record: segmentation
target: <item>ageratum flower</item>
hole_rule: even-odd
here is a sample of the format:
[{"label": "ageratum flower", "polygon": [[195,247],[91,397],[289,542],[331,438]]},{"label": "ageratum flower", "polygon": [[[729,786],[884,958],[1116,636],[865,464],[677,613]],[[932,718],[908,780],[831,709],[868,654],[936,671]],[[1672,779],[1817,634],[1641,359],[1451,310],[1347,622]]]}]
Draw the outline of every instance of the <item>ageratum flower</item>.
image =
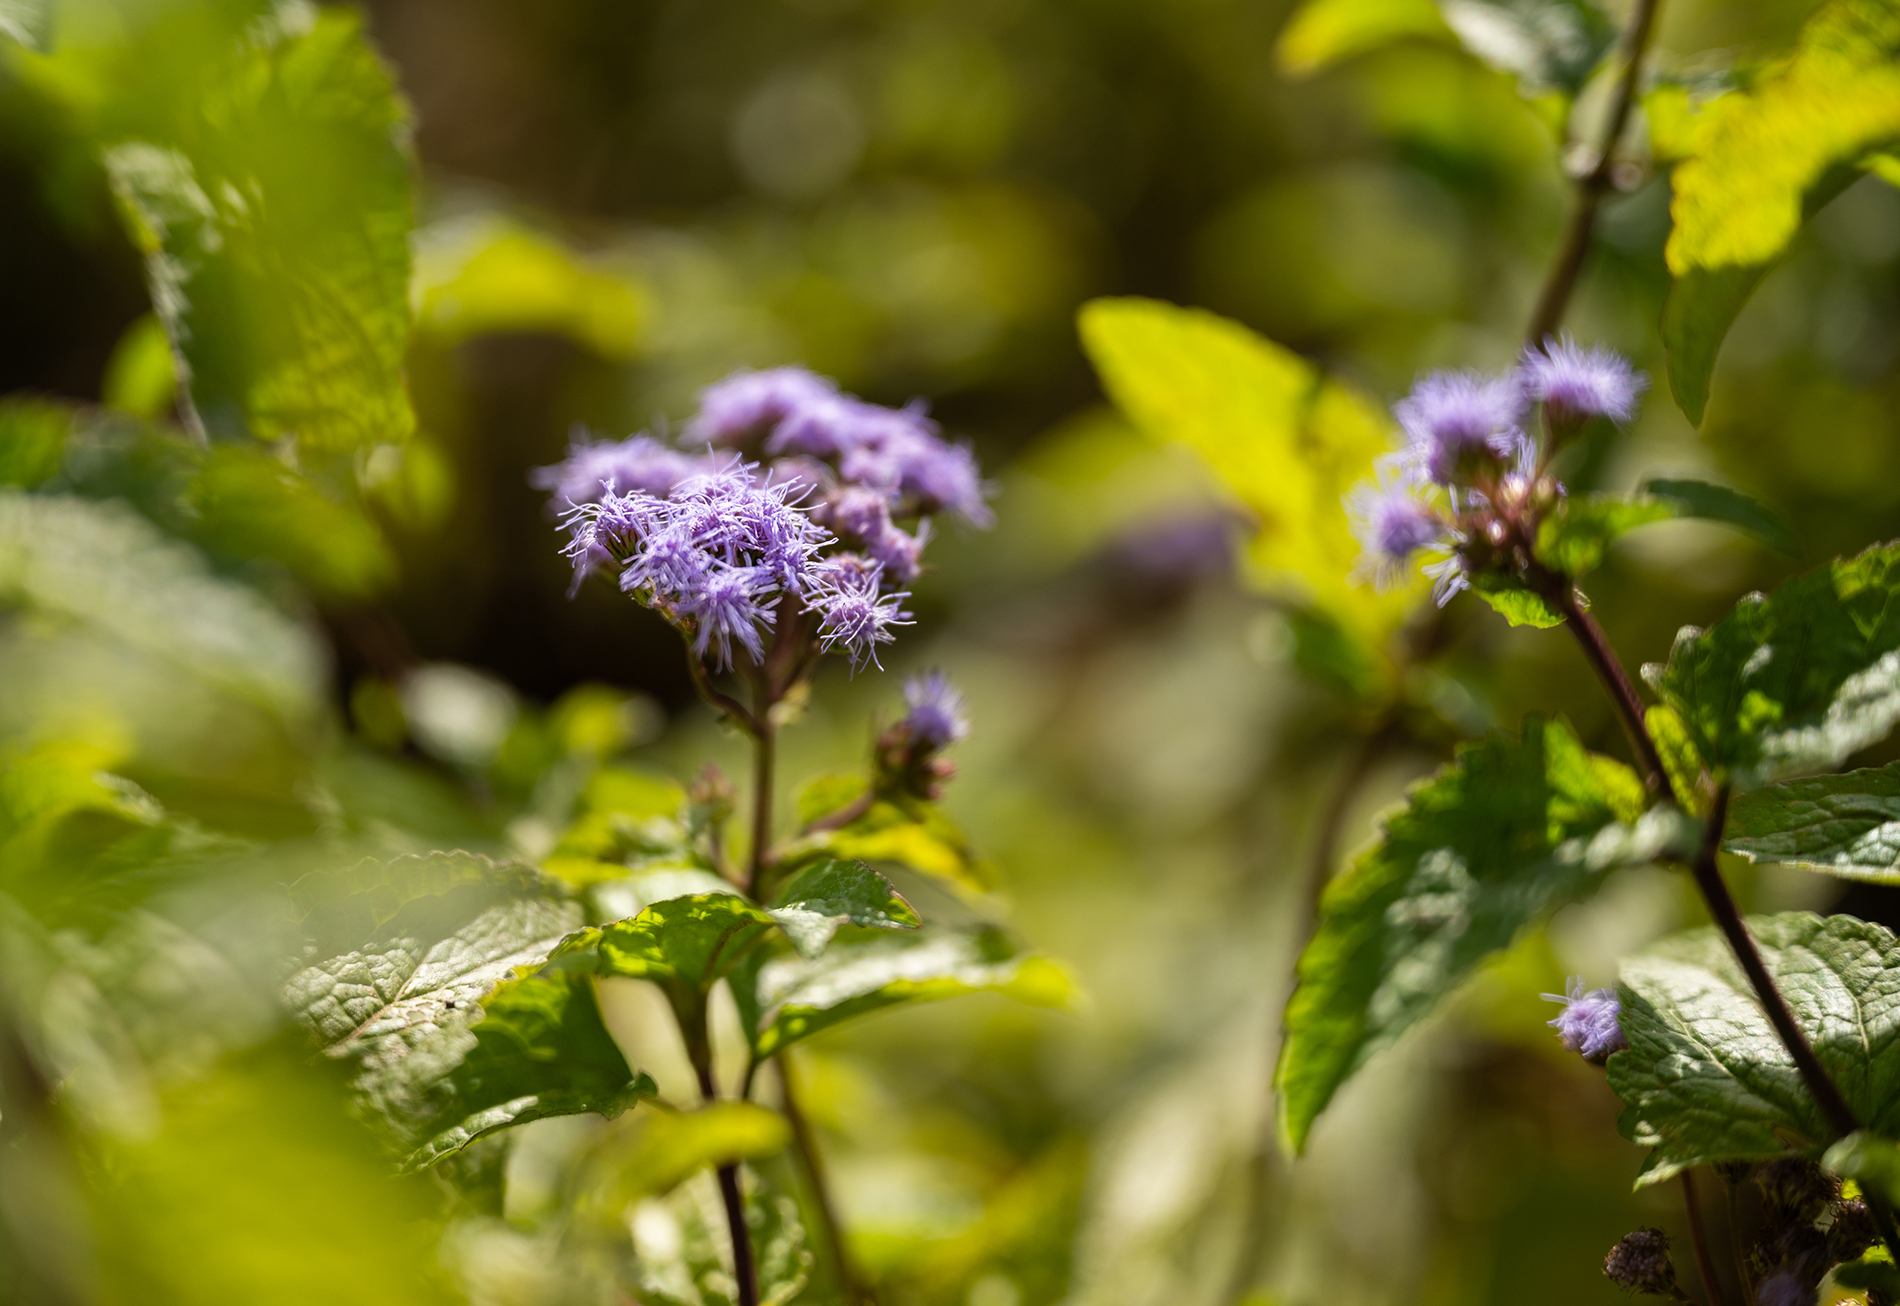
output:
[{"label": "ageratum flower", "polygon": [[740,371],[703,390],[698,414],[686,425],[685,437],[690,444],[736,444],[762,432],[769,431],[792,414],[840,399],[834,384],[802,368],[784,367],[762,371]]},{"label": "ageratum flower", "polygon": [[717,464],[707,456],[694,456],[643,434],[618,442],[591,442],[578,438],[571,443],[568,456],[562,463],[532,470],[528,480],[537,488],[550,491],[556,504],[565,507],[595,502],[607,494],[639,492],[664,496],[686,478],[713,469]]},{"label": "ageratum flower", "polygon": [[1520,383],[1527,396],[1543,403],[1553,429],[1574,426],[1599,415],[1620,423],[1632,420],[1648,381],[1622,355],[1599,345],[1584,350],[1567,334],[1560,337],[1547,337],[1541,347],[1526,347],[1519,364]]},{"label": "ageratum flower", "polygon": [[1408,440],[1399,463],[1417,479],[1448,487],[1466,480],[1485,463],[1516,464],[1526,440],[1520,426],[1525,406],[1523,387],[1515,376],[1491,377],[1472,371],[1440,371],[1426,375],[1393,409]]},{"label": "ageratum flower", "polygon": [[1443,543],[1451,532],[1450,524],[1412,487],[1402,484],[1379,484],[1362,483],[1347,495],[1347,509],[1363,553],[1355,575],[1371,579],[1382,590],[1396,582],[1415,552]]},{"label": "ageratum flower", "polygon": [[825,564],[820,570],[808,605],[820,616],[819,643],[827,652],[836,649],[847,653],[855,670],[867,661],[878,666],[877,645],[893,641],[895,626],[911,624],[911,615],[900,606],[908,592],[880,593],[878,581],[882,569],[874,562],[846,555]]},{"label": "ageratum flower", "polygon": [[900,723],[913,740],[930,750],[939,750],[966,737],[969,730],[963,697],[942,671],[934,670],[906,680],[903,691],[908,711]]},{"label": "ageratum flower", "polygon": [[1619,1024],[1620,1004],[1610,989],[1599,989],[1585,992],[1581,976],[1573,976],[1568,979],[1565,995],[1542,994],[1543,999],[1564,1004],[1564,1011],[1547,1023],[1557,1030],[1563,1046],[1592,1062],[1601,1065],[1613,1053],[1627,1048],[1628,1044]]}]

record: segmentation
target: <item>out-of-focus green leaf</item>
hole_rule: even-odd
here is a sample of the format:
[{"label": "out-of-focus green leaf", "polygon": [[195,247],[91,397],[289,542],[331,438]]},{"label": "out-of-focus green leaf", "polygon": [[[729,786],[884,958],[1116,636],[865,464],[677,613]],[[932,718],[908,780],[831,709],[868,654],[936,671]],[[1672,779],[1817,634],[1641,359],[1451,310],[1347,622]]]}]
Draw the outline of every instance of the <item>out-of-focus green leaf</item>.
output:
[{"label": "out-of-focus green leaf", "polygon": [[435,1194],[415,1179],[395,1181],[364,1131],[347,1118],[328,1078],[273,1048],[227,1059],[210,1077],[178,1083],[163,1094],[160,1127],[138,1137],[94,1136],[88,1143],[87,1190],[101,1300],[203,1304],[266,1300],[286,1306],[334,1306],[336,1302],[417,1306],[458,1300],[436,1268]]},{"label": "out-of-focus green leaf", "polygon": [[174,355],[163,323],[154,313],[141,316],[123,333],[109,360],[101,388],[101,401],[106,407],[144,419],[157,419],[168,413],[176,402],[177,384]]},{"label": "out-of-focus green leaf", "polygon": [[1501,615],[1513,626],[1528,626],[1539,629],[1553,628],[1563,623],[1564,617],[1552,608],[1542,596],[1530,590],[1516,586],[1490,574],[1482,574],[1474,578],[1472,588],[1478,597]]},{"label": "out-of-focus green leaf", "polygon": [[405,1169],[429,1166],[500,1129],[552,1116],[594,1112],[612,1119],[639,1098],[655,1096],[655,1084],[643,1073],[636,1076],[603,1024],[590,978],[559,973],[506,980],[480,1001],[479,1018],[465,1031],[473,1040],[454,1067],[430,1086],[428,1098],[434,1114],[414,1131],[423,1141],[404,1160]]},{"label": "out-of-focus green leaf", "polygon": [[[983,895],[995,887],[989,868],[973,854],[961,832],[937,805],[916,800],[878,797],[862,813],[838,828],[812,832],[791,843],[783,852],[784,865],[792,869],[812,860],[859,861],[900,866],[941,881],[967,896]],[[867,782],[859,775],[824,776],[803,790],[798,801],[800,819],[807,825],[846,808],[863,797]]]},{"label": "out-of-focus green leaf", "polygon": [[[634,1081],[592,1008],[592,989],[559,973],[519,980],[516,973],[536,968],[582,921],[582,908],[562,887],[527,868],[499,865],[467,853],[438,853],[305,876],[295,888],[307,908],[304,927],[325,959],[298,972],[287,985],[288,1003],[333,1057],[359,1060],[357,1086],[370,1110],[389,1126],[415,1164],[424,1164],[512,1121],[572,1111],[615,1111],[648,1087]],[[355,940],[346,951],[329,955],[336,939]]]},{"label": "out-of-focus green leaf", "polygon": [[909,940],[875,941],[848,947],[839,945],[815,959],[783,954],[760,965],[752,993],[735,992],[752,1041],[755,1057],[762,1059],[798,1041],[860,1015],[890,1007],[981,992],[996,992],[1034,1005],[1065,1006],[1075,999],[1075,986],[1067,973],[1057,963],[1036,955],[1020,955],[999,931],[978,934],[936,933]]},{"label": "out-of-focus green leaf", "polygon": [[1785,525],[1770,511],[1754,500],[1730,488],[1695,480],[1673,479],[1653,479],[1643,486],[1645,494],[1675,502],[1679,516],[1719,522],[1734,526],[1779,552],[1792,557],[1799,553]]},{"label": "out-of-focus green leaf", "polygon": [[1545,519],[1538,532],[1537,555],[1544,564],[1572,578],[1579,578],[1600,565],[1611,541],[1628,530],[1678,515],[1673,504],[1650,499],[1596,493],[1565,497],[1557,511]]},{"label": "out-of-focus green leaf", "polygon": [[1593,0],[1439,0],[1444,18],[1466,49],[1491,66],[1515,76],[1523,94],[1534,96],[1554,89],[1572,97],[1578,95],[1617,40],[1618,27]]},{"label": "out-of-focus green leaf", "polygon": [[1876,547],[1793,580],[1768,597],[1750,595],[1708,631],[1686,626],[1678,635],[1666,666],[1645,665],[1644,676],[1683,720],[1700,755],[1720,779],[1751,787],[1792,772],[1837,765],[1853,752],[1886,736],[1900,715],[1900,551],[1900,544]]},{"label": "out-of-focus green leaf", "polygon": [[393,578],[396,564],[379,530],[359,509],[331,499],[264,449],[223,445],[208,451],[187,489],[183,507],[200,523],[192,538],[215,554],[275,560],[321,591],[360,598],[379,590]]},{"label": "out-of-focus green leaf", "polygon": [[553,239],[493,216],[456,222],[419,232],[416,272],[418,329],[452,345],[478,335],[506,332],[537,332],[564,335],[607,359],[622,361],[632,358],[640,346],[646,313],[641,293],[627,272],[615,273],[593,266]]},{"label": "out-of-focus green leaf", "polygon": [[[710,1175],[704,1175],[641,1207],[642,1218],[633,1224],[635,1260],[632,1286],[644,1306],[735,1306],[734,1278],[724,1212]],[[789,1194],[767,1190],[747,1195],[746,1210],[758,1278],[760,1306],[790,1306],[806,1288],[814,1261],[795,1200]]]},{"label": "out-of-focus green leaf", "polygon": [[1833,1272],[1833,1281],[1837,1286],[1853,1291],[1876,1289],[1886,1293],[1890,1299],[1900,1298],[1900,1269],[1896,1268],[1890,1253],[1884,1246],[1877,1246],[1859,1260],[1837,1266]]},{"label": "out-of-focus green leaf", "polygon": [[0,490],[0,604],[30,612],[44,620],[71,623],[194,673],[198,677],[286,717],[306,718],[321,699],[321,658],[310,636],[250,589],[211,576],[197,552],[170,540],[125,506]]},{"label": "out-of-focus green leaf", "polygon": [[578,801],[575,822],[561,835],[556,852],[561,856],[636,866],[686,861],[687,831],[682,818],[687,796],[678,784],[669,779],[623,767],[603,767],[590,778]]},{"label": "out-of-focus green leaf", "polygon": [[[1621,966],[1620,1023],[1630,1047],[1608,1060],[1609,1084],[1626,1105],[1618,1127],[1629,1140],[1652,1149],[1637,1185],[1659,1183],[1692,1166],[1728,1159],[1768,1158],[1796,1149],[1814,1155],[1835,1136],[1717,929],[1705,928],[1677,936]],[[1746,921],[1769,972],[1847,1102],[1873,1132],[1890,1134],[1900,1122],[1900,947],[1891,931],[1850,917],[1789,913]]]},{"label": "out-of-focus green leaf", "polygon": [[1274,47],[1276,60],[1283,71],[1296,76],[1310,76],[1344,60],[1408,37],[1456,39],[1433,0],[1309,0],[1292,15]]},{"label": "out-of-focus green leaf", "polygon": [[1461,749],[1454,764],[1410,793],[1405,807],[1386,820],[1379,842],[1325,890],[1318,929],[1298,962],[1299,984],[1287,1008],[1285,1036],[1277,1076],[1282,1136],[1296,1152],[1338,1087],[1372,1056],[1427,1014],[1486,957],[1509,946],[1520,930],[1580,895],[1612,867],[1648,861],[1680,834],[1666,809],[1645,815],[1642,783],[1625,765],[1585,751],[1567,723],[1531,718],[1520,740],[1498,735]]},{"label": "out-of-focus green leaf", "polygon": [[[105,165],[146,258],[152,298],[180,363],[192,420],[207,431],[272,439],[289,434],[312,450],[343,451],[406,438],[414,424],[400,369],[409,323],[411,185],[406,116],[387,72],[362,39],[360,19],[348,10],[287,6],[244,29],[226,56],[197,69],[197,94],[186,107],[173,103],[141,120],[106,123]],[[107,57],[93,71],[103,79],[118,71]]]},{"label": "out-of-focus green leaf", "polygon": [[767,912],[734,892],[690,894],[652,903],[632,919],[579,931],[563,942],[550,964],[570,972],[651,980],[668,988],[703,994],[741,962],[751,948],[776,924]]},{"label": "out-of-focus green leaf", "polygon": [[1707,792],[1703,783],[1705,764],[1680,716],[1674,709],[1664,705],[1653,705],[1646,709],[1644,718],[1646,728],[1655,743],[1673,794],[1684,804],[1687,811],[1699,820],[1707,817],[1712,796]]},{"label": "out-of-focus green leaf", "polygon": [[1725,849],[1755,861],[1796,865],[1848,877],[1885,882],[1900,882],[1900,762],[1888,766],[1781,783],[1738,796],[1730,806],[1725,832]]},{"label": "out-of-focus green leaf", "polygon": [[56,401],[14,397],[0,402],[0,486],[35,487],[53,478],[60,470],[76,414],[70,406]]},{"label": "out-of-focus green leaf", "polygon": [[1841,1177],[1854,1180],[1863,1187],[1881,1195],[1890,1203],[1900,1201],[1900,1145],[1863,1131],[1858,1131],[1841,1139],[1828,1148],[1822,1159],[1824,1166]]},{"label": "out-of-focus green leaf", "polygon": [[1719,345],[1760,279],[1783,253],[1808,214],[1834,196],[1853,178],[1849,166],[1900,135],[1900,68],[1892,59],[1900,44],[1900,15],[1887,0],[1832,0],[1809,21],[1792,56],[1745,90],[1725,95],[1704,110],[1691,154],[1674,170],[1671,232],[1665,255],[1673,280],[1663,316],[1670,379],[1677,401],[1694,423],[1702,420]]},{"label": "out-of-focus green leaf", "polygon": [[780,891],[768,913],[784,931],[802,956],[815,957],[822,953],[844,924],[881,929],[917,929],[922,923],[916,912],[882,875],[860,863],[830,860],[807,867]]},{"label": "out-of-focus green leaf", "polygon": [[1329,612],[1371,648],[1380,649],[1412,608],[1424,586],[1418,577],[1384,592],[1348,579],[1358,550],[1341,499],[1356,482],[1373,475],[1374,459],[1391,448],[1390,423],[1370,402],[1320,373],[1312,364],[1236,323],[1199,310],[1142,299],[1098,299],[1084,306],[1079,319],[1082,340],[1111,398],[1133,423],[1153,438],[1184,445],[1198,453],[1258,524],[1250,558],[1265,582]]},{"label": "out-of-focus green leaf", "polygon": [[778,1113],[748,1102],[727,1101],[707,1104],[689,1112],[658,1105],[635,1111],[591,1149],[583,1165],[581,1207],[607,1222],[624,1221],[627,1209],[641,1197],[665,1195],[699,1170],[773,1155],[783,1150],[791,1139],[788,1124]]},{"label": "out-of-focus green leaf", "polygon": [[0,36],[36,50],[44,50],[49,25],[51,0],[0,0]]}]

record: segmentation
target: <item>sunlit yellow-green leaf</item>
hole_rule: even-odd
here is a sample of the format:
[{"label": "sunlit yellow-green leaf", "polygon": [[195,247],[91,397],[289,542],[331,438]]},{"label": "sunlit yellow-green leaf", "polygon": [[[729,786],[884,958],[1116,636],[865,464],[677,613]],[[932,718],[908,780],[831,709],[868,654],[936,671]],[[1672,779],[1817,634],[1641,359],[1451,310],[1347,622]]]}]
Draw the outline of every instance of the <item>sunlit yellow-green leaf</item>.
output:
[{"label": "sunlit yellow-green leaf", "polygon": [[1142,299],[1099,299],[1084,306],[1079,320],[1083,342],[1110,396],[1136,425],[1154,438],[1183,444],[1201,455],[1225,487],[1255,518],[1259,530],[1249,553],[1261,582],[1330,612],[1361,639],[1380,647],[1425,590],[1419,577],[1386,592],[1354,582],[1351,574],[1358,551],[1341,499],[1355,483],[1372,475],[1374,459],[1391,447],[1391,426],[1371,402],[1322,374],[1309,362],[1240,325],[1204,311]]},{"label": "sunlit yellow-green leaf", "polygon": [[1672,389],[1685,412],[1698,423],[1705,411],[1714,362],[1723,338],[1761,278],[1783,254],[1807,214],[1838,192],[1870,152],[1900,137],[1900,67],[1892,58],[1900,46],[1900,7],[1888,0],[1834,0],[1809,22],[1794,53],[1745,91],[1733,92],[1707,107],[1694,127],[1693,148],[1674,173],[1673,226],[1665,257],[1674,280],[1665,309],[1664,325]]},{"label": "sunlit yellow-green leaf", "polygon": [[477,335],[506,332],[537,332],[565,335],[608,359],[625,360],[637,353],[645,317],[642,295],[627,273],[597,267],[551,238],[500,219],[488,218],[420,233],[416,269],[418,328],[452,344]]},{"label": "sunlit yellow-green leaf", "polygon": [[1455,39],[1433,0],[1310,0],[1296,12],[1283,30],[1274,51],[1280,68],[1295,75],[1310,75],[1348,58],[1405,37],[1432,37],[1448,40]]}]

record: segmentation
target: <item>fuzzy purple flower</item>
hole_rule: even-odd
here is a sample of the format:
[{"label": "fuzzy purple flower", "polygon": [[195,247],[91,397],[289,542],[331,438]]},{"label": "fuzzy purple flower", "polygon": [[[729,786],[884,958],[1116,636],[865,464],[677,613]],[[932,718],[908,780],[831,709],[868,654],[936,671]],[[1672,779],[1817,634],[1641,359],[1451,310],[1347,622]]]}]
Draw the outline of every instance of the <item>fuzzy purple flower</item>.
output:
[{"label": "fuzzy purple flower", "polygon": [[1567,335],[1546,338],[1541,348],[1527,347],[1521,357],[1519,371],[1522,386],[1528,397],[1542,402],[1553,427],[1571,426],[1601,415],[1621,424],[1632,419],[1648,380],[1621,355],[1600,345],[1585,350]]},{"label": "fuzzy purple flower", "polygon": [[702,390],[699,411],[684,433],[689,443],[736,444],[759,432],[768,431],[797,412],[838,399],[837,389],[831,382],[801,367],[784,367],[761,371],[740,371]]},{"label": "fuzzy purple flower", "polygon": [[1370,576],[1381,590],[1396,582],[1410,558],[1420,550],[1442,542],[1451,530],[1449,524],[1410,486],[1366,482],[1354,488],[1346,501],[1354,532],[1363,550],[1357,576]]},{"label": "fuzzy purple flower", "polygon": [[1466,478],[1483,462],[1514,463],[1519,459],[1525,439],[1520,428],[1525,402],[1523,389],[1515,376],[1489,377],[1473,371],[1440,371],[1426,375],[1393,410],[1405,432],[1408,444],[1400,457],[1401,464],[1419,479],[1448,486]]},{"label": "fuzzy purple flower", "polygon": [[691,619],[694,628],[693,653],[703,659],[714,645],[717,650],[716,665],[730,667],[732,644],[737,643],[758,664],[764,657],[761,627],[769,628],[774,622],[773,604],[760,601],[772,595],[778,587],[767,567],[729,566],[716,568],[683,595],[679,605],[681,613]]},{"label": "fuzzy purple flower", "polygon": [[894,640],[893,626],[911,624],[911,615],[900,606],[907,593],[881,594],[879,582],[882,570],[876,564],[847,555],[826,563],[805,602],[820,618],[819,639],[825,651],[841,650],[849,657],[855,670],[867,661],[878,666],[877,645]]},{"label": "fuzzy purple flower", "polygon": [[943,672],[935,670],[907,679],[903,691],[908,711],[901,724],[907,729],[910,736],[928,750],[939,750],[966,737],[969,729],[962,695]]},{"label": "fuzzy purple flower", "polygon": [[643,434],[618,442],[588,442],[577,439],[570,445],[568,457],[561,463],[532,470],[528,478],[534,487],[550,491],[556,504],[563,507],[595,502],[609,494],[640,492],[664,497],[685,478],[710,469],[708,458],[693,456]]},{"label": "fuzzy purple flower", "polygon": [[1599,989],[1585,992],[1581,976],[1571,976],[1564,995],[1542,994],[1543,999],[1564,1004],[1564,1010],[1547,1024],[1556,1029],[1564,1047],[1597,1064],[1602,1064],[1613,1053],[1629,1046],[1619,1024],[1620,1004],[1610,989]]}]

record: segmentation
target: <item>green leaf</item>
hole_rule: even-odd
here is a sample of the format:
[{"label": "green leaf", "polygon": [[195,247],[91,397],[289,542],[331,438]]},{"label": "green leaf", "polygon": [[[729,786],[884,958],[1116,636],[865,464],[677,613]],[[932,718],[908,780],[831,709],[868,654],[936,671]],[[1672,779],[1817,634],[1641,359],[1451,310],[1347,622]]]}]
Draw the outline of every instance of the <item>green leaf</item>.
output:
[{"label": "green leaf", "polygon": [[1456,39],[1433,0],[1309,0],[1292,15],[1275,45],[1275,58],[1282,71],[1294,76],[1310,76],[1352,57],[1409,37]]},{"label": "green leaf", "polygon": [[1600,565],[1611,541],[1631,529],[1679,515],[1672,503],[1649,499],[1594,493],[1563,498],[1557,511],[1545,519],[1539,529],[1536,549],[1540,562],[1576,580]]},{"label": "green leaf", "polygon": [[708,1104],[688,1112],[658,1104],[632,1113],[589,1150],[579,1182],[582,1190],[576,1204],[582,1213],[617,1225],[625,1219],[628,1208],[641,1198],[665,1195],[700,1170],[770,1156],[784,1150],[791,1138],[788,1124],[780,1114],[749,1102],[728,1101]]},{"label": "green leaf", "polygon": [[44,50],[49,27],[51,0],[0,0],[0,37],[35,50]]},{"label": "green leaf", "polygon": [[1653,705],[1645,710],[1645,726],[1656,746],[1673,794],[1683,803],[1690,815],[1701,821],[1708,816],[1712,798],[1704,783],[1705,764],[1689,734],[1680,714],[1666,705]]},{"label": "green leaf", "polygon": [[1674,479],[1652,479],[1643,486],[1645,494],[1675,502],[1679,516],[1719,522],[1734,526],[1776,551],[1792,557],[1799,553],[1786,527],[1773,513],[1754,500],[1733,489],[1696,480]]},{"label": "green leaf", "polygon": [[830,860],[808,867],[783,888],[767,914],[784,930],[802,956],[813,957],[823,953],[842,924],[890,930],[918,928],[922,922],[913,908],[882,875],[860,863]]},{"label": "green leaf", "polygon": [[1785,584],[1772,596],[1751,595],[1708,631],[1687,626],[1679,633],[1666,666],[1646,665],[1643,675],[1681,717],[1698,752],[1718,777],[1747,788],[1792,772],[1836,766],[1855,751],[1885,737],[1900,716],[1900,572],[1900,545],[1887,545],[1841,560]]},{"label": "green leaf", "polygon": [[75,419],[75,411],[71,406],[54,401],[14,397],[0,401],[0,485],[33,488],[59,474]]},{"label": "green leaf", "polygon": [[[1793,1150],[1816,1156],[1834,1136],[1719,932],[1711,927],[1679,935],[1622,965],[1620,1022],[1630,1047],[1608,1060],[1609,1084],[1626,1105],[1618,1127],[1631,1141],[1652,1149],[1637,1185],[1661,1182],[1689,1167],[1715,1161],[1767,1158]],[[1789,913],[1746,921],[1769,972],[1847,1102],[1873,1132],[1890,1134],[1900,1122],[1900,947],[1889,930],[1848,917]]]},{"label": "green leaf", "polygon": [[1866,1189],[1882,1196],[1890,1203],[1900,1202],[1900,1144],[1857,1130],[1833,1144],[1823,1156],[1822,1163],[1827,1169],[1844,1178],[1854,1180]]},{"label": "green leaf", "polygon": [[1236,323],[1212,314],[1144,298],[1091,300],[1079,314],[1080,337],[1110,397],[1133,424],[1154,439],[1184,446],[1196,453],[1258,524],[1250,558],[1263,583],[1323,608],[1370,648],[1381,649],[1424,591],[1422,577],[1384,591],[1350,582],[1351,563],[1359,551],[1342,505],[1342,495],[1374,473],[1374,460],[1392,447],[1390,422],[1381,409],[1294,354]]},{"label": "green leaf", "polygon": [[1786,782],[1740,795],[1731,804],[1725,830],[1725,850],[1748,857],[1751,861],[1795,865],[1851,878],[1887,882],[1900,882],[1900,762],[1883,767]]},{"label": "green leaf", "polygon": [[1900,135],[1900,68],[1892,60],[1900,45],[1900,24],[1888,0],[1832,0],[1807,23],[1794,54],[1748,87],[1715,100],[1696,127],[1693,151],[1673,172],[1672,230],[1665,255],[1673,279],[1663,317],[1671,383],[1678,402],[1694,423],[1702,420],[1717,351],[1729,328],[1763,275],[1779,260],[1807,216],[1842,190],[1854,175],[1846,168]]},{"label": "green leaf", "polygon": [[571,972],[651,980],[668,988],[703,994],[743,960],[750,949],[776,925],[772,917],[764,910],[732,891],[689,894],[651,903],[634,918],[579,931],[562,943],[551,964]]},{"label": "green leaf", "polygon": [[419,296],[418,329],[452,345],[480,335],[507,332],[539,332],[566,336],[607,359],[626,362],[637,354],[647,313],[642,295],[626,269],[614,270],[594,265],[552,239],[501,218],[489,216],[445,222],[419,232],[416,277]]},{"label": "green leaf", "polygon": [[1563,624],[1565,618],[1554,610],[1543,597],[1533,591],[1516,586],[1492,574],[1486,573],[1473,578],[1472,591],[1514,626],[1528,626],[1539,629],[1549,629]]},{"label": "green leaf", "polygon": [[1889,1299],[1900,1298],[1900,1273],[1885,1246],[1877,1246],[1858,1261],[1837,1266],[1833,1272],[1833,1281],[1837,1286],[1855,1291],[1877,1289],[1887,1294]]},{"label": "green leaf", "polygon": [[332,1057],[358,1059],[356,1086],[369,1110],[402,1142],[409,1166],[426,1165],[509,1123],[586,1110],[611,1115],[653,1087],[635,1078],[602,1026],[586,976],[555,972],[531,974],[581,922],[581,907],[561,886],[525,867],[498,865],[469,853],[434,853],[307,875],[294,888],[305,908],[304,925],[322,955],[337,937],[362,940],[291,977],[286,999]]},{"label": "green leaf", "polygon": [[334,595],[361,598],[377,592],[395,577],[395,561],[379,530],[358,507],[332,499],[267,451],[239,446],[219,446],[206,452],[187,488],[182,506],[194,525],[189,536],[207,550],[230,557],[275,560],[318,589]]},{"label": "green leaf", "polygon": [[0,605],[28,612],[45,622],[74,625],[163,662],[287,718],[308,718],[321,700],[325,675],[322,658],[311,636],[249,588],[212,576],[198,552],[167,538],[124,505],[0,490]]},{"label": "green leaf", "polygon": [[1571,97],[1578,95],[1617,39],[1618,27],[1600,7],[1588,0],[1443,0],[1441,6],[1445,19],[1466,49],[1489,65],[1516,77],[1522,94],[1533,96],[1556,89]]},{"label": "green leaf", "polygon": [[[906,796],[880,796],[860,815],[839,828],[808,833],[789,845],[783,853],[783,865],[790,871],[812,862],[830,860],[900,866],[945,883],[967,898],[981,896],[995,887],[990,870],[973,853],[961,832],[937,805]],[[861,776],[839,775],[818,778],[802,792],[798,801],[800,820],[807,824],[845,808],[862,797],[867,784]]]},{"label": "green leaf", "polygon": [[198,69],[195,99],[120,125],[103,153],[107,171],[146,259],[152,298],[179,361],[189,421],[205,431],[273,439],[289,435],[311,450],[346,451],[405,440],[415,425],[401,375],[409,316],[411,182],[406,115],[386,70],[363,41],[360,19],[348,10],[286,7],[246,28],[226,57]]},{"label": "green leaf", "polygon": [[982,992],[996,992],[1033,1005],[1064,1006],[1074,1000],[1074,983],[1058,964],[1037,955],[1019,955],[998,931],[977,934],[931,933],[914,939],[886,940],[834,947],[818,959],[783,954],[760,964],[751,994],[735,993],[751,1034],[755,1058],[763,1059],[796,1042],[858,1016],[889,1007]]},{"label": "green leaf", "polygon": [[1643,814],[1643,785],[1625,765],[1587,752],[1564,721],[1531,718],[1520,740],[1499,734],[1460,750],[1453,764],[1411,792],[1404,808],[1387,819],[1378,843],[1326,889],[1317,931],[1301,957],[1277,1074],[1281,1132],[1291,1148],[1301,1150],[1315,1119],[1347,1077],[1429,1012],[1486,957],[1508,947],[1521,930],[1584,893],[1611,867],[1649,860],[1680,835],[1672,808]]}]

